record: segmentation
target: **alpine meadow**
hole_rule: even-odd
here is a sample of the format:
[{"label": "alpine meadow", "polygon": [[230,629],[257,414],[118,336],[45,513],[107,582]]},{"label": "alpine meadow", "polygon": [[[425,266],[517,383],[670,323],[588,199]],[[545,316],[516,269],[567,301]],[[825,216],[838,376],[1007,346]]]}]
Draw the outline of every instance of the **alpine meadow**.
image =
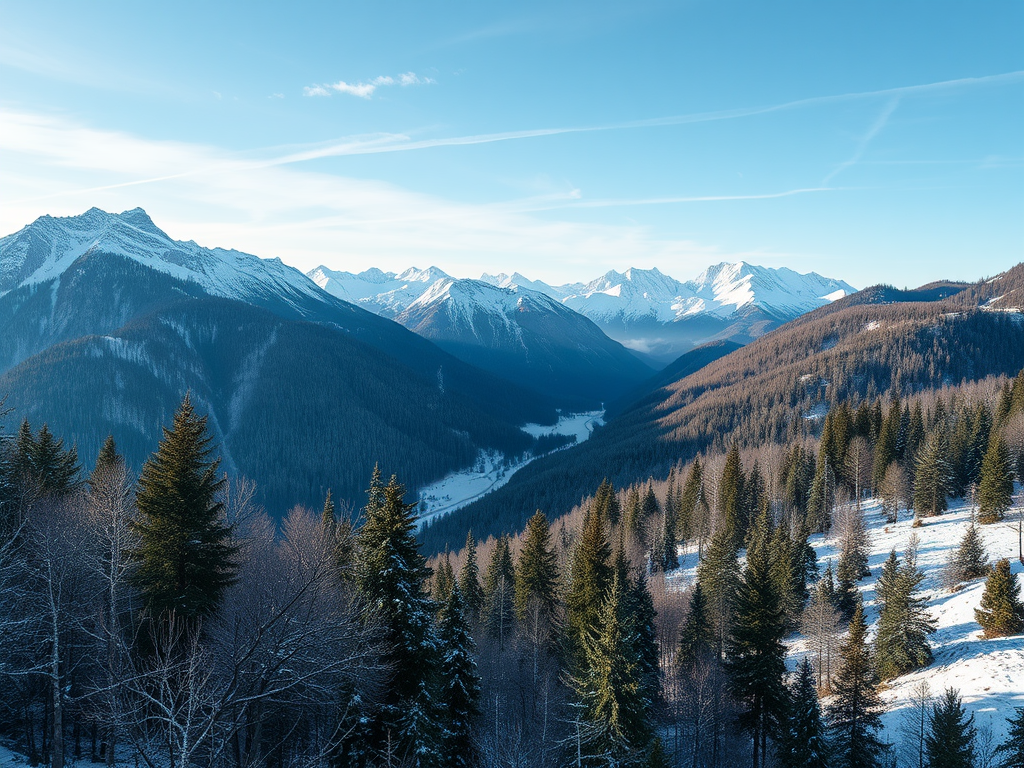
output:
[{"label": "alpine meadow", "polygon": [[1024,57],[1024,5],[703,2],[343,3],[0,1],[0,706],[1,768],[1024,768]]}]

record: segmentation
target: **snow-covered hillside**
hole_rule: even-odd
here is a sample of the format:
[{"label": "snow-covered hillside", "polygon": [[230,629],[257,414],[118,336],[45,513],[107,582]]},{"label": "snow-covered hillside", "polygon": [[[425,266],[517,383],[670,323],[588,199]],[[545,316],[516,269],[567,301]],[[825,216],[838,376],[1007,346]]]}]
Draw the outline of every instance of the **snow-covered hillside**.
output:
[{"label": "snow-covered hillside", "polygon": [[46,282],[62,276],[79,257],[94,253],[122,255],[152,269],[199,285],[210,295],[247,301],[276,299],[297,305],[303,299],[321,299],[324,295],[305,275],[277,259],[264,259],[234,250],[204,248],[192,241],[184,242],[173,240],[155,225],[143,209],[138,208],[115,215],[93,208],[80,216],[66,217],[43,216],[14,234],[0,238],[0,296],[19,287]]},{"label": "snow-covered hillside", "polygon": [[[942,571],[953,551],[958,547],[971,518],[970,506],[956,501],[944,515],[925,519],[923,525],[914,529],[910,514],[894,524],[886,524],[877,500],[870,500],[862,507],[870,537],[870,576],[859,583],[872,636],[879,618],[875,589],[882,565],[893,548],[901,559],[916,533],[918,567],[926,574],[920,589],[938,630],[929,637],[935,659],[930,665],[884,684],[881,694],[886,704],[883,739],[894,744],[901,742],[901,728],[911,706],[915,688],[926,680],[932,696],[941,695],[947,687],[959,689],[966,709],[975,714],[977,726],[990,728],[997,742],[1005,738],[1006,718],[1017,707],[1024,706],[1024,635],[985,640],[974,616],[984,590],[984,579],[973,580],[952,593],[942,587]],[[1015,576],[1024,587],[1024,566],[1018,560],[1018,517],[1014,508],[1001,523],[979,526],[990,562],[1008,557]],[[818,535],[811,538],[822,574],[830,561],[835,571],[839,554],[836,541],[832,537]],[[681,589],[689,585],[695,575],[695,554],[687,550],[681,569],[669,575]],[[796,634],[787,640],[791,670],[806,653],[804,639]]]}]

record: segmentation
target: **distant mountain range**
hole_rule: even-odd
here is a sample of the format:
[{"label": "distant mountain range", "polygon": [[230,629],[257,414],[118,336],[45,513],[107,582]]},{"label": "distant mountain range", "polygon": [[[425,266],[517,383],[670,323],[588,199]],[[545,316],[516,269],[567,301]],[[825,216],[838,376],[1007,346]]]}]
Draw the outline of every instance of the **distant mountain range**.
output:
[{"label": "distant mountain range", "polygon": [[516,274],[482,275],[479,281],[457,280],[434,267],[424,270],[410,269],[398,274],[372,269],[356,274],[319,267],[308,275],[328,292],[412,327],[404,312],[427,296],[437,301],[436,283],[484,283],[523,295],[542,294],[592,320],[604,333],[659,367],[694,347],[712,340],[731,340],[744,344],[785,322],[856,291],[849,283],[812,273],[800,274],[792,270],[768,268],[742,263],[713,265],[692,281],[681,282],[657,270],[629,269],[622,273],[611,271],[589,282],[554,286]]}]

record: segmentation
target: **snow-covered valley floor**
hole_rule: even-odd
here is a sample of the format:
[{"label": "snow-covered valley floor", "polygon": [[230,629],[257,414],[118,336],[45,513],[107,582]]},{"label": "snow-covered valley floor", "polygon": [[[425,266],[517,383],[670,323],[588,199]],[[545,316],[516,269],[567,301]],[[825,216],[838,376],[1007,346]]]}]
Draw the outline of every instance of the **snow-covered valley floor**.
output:
[{"label": "snow-covered valley floor", "polygon": [[[895,743],[901,742],[901,726],[911,706],[915,688],[925,680],[934,698],[950,687],[959,689],[966,710],[974,713],[977,727],[989,727],[997,743],[1005,737],[1007,716],[1017,707],[1024,707],[1024,635],[985,640],[973,612],[979,606],[984,588],[984,578],[968,582],[952,593],[942,586],[942,572],[951,553],[956,551],[971,519],[971,506],[962,500],[951,501],[950,510],[940,516],[924,519],[924,524],[913,529],[911,516],[901,510],[901,521],[887,525],[877,499],[863,503],[863,514],[870,538],[870,575],[859,583],[872,636],[878,616],[875,588],[883,563],[893,548],[901,560],[914,532],[917,536],[917,565],[926,574],[919,593],[926,598],[930,614],[936,621],[936,632],[929,637],[934,656],[932,664],[883,685],[885,740]],[[1024,567],[1018,559],[1018,509],[1015,505],[1003,522],[979,527],[991,563],[1006,557],[1024,592]],[[830,535],[816,535],[810,540],[817,553],[821,575],[831,561],[834,571],[839,557],[838,542]],[[696,553],[689,547],[680,550],[681,568],[667,575],[680,589],[688,587],[696,575]],[[797,634],[787,639],[791,671],[806,652],[804,638]]]},{"label": "snow-covered valley floor", "polygon": [[[509,458],[496,451],[482,451],[473,467],[451,473],[442,479],[419,489],[420,525],[431,519],[459,509],[504,485],[512,475],[538,457],[531,455]],[[534,437],[549,435],[573,436],[576,440],[565,448],[583,442],[590,436],[595,427],[603,424],[604,411],[594,411],[560,416],[555,425],[526,424],[521,429]]]}]

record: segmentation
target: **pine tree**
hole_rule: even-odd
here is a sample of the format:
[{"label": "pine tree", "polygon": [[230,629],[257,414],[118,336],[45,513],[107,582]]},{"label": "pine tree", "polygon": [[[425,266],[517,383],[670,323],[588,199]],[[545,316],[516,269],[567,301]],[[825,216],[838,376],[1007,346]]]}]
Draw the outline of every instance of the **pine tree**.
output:
[{"label": "pine tree", "polygon": [[97,460],[90,478],[90,482],[106,472],[123,465],[123,459],[118,452],[116,444],[113,436],[108,434],[104,442],[98,455]]},{"label": "pine tree", "polygon": [[858,605],[850,623],[848,637],[841,647],[841,664],[833,683],[834,698],[827,710],[835,768],[876,768],[880,766],[884,745],[876,735],[881,727],[882,704],[876,689],[874,666],[866,640],[867,629],[862,606]]},{"label": "pine tree", "polygon": [[817,693],[814,673],[809,662],[806,658],[797,666],[796,679],[789,694],[789,704],[785,735],[781,747],[780,762],[783,768],[826,768],[829,757],[825,729]]},{"label": "pine tree", "polygon": [[583,663],[582,650],[585,638],[598,627],[601,608],[611,580],[611,569],[609,563],[611,553],[601,516],[588,509],[584,513],[581,530],[573,552],[568,590],[566,596],[566,638],[569,645],[569,655],[579,663]]},{"label": "pine tree", "polygon": [[539,509],[528,521],[522,548],[515,569],[515,610],[518,621],[531,624],[531,634],[541,642],[549,643],[557,634],[558,576],[557,559],[552,545],[549,524],[545,515]]},{"label": "pine tree", "polygon": [[807,504],[806,523],[809,530],[822,534],[830,529],[832,520],[832,514],[835,504],[835,488],[836,482],[834,470],[827,452],[822,448],[818,454],[815,471],[810,488]]},{"label": "pine tree", "polygon": [[439,563],[433,579],[432,599],[441,609],[447,603],[452,590],[456,586],[456,582],[450,559],[450,555],[446,550]]},{"label": "pine tree", "polygon": [[649,717],[650,702],[644,695],[643,674],[629,630],[630,618],[628,613],[629,589],[617,570],[613,570],[611,582],[600,607],[597,627],[586,634],[582,645],[586,660],[582,671],[573,680],[586,726],[585,732],[581,737],[581,752],[586,756],[585,765],[620,765],[635,761],[647,750],[651,736]]},{"label": "pine tree", "polygon": [[503,648],[510,639],[514,628],[515,612],[514,602],[515,592],[515,573],[511,551],[511,544],[508,536],[502,536],[497,539],[484,575],[483,592],[483,623],[489,636],[499,641],[499,647]]},{"label": "pine tree", "polygon": [[902,568],[893,550],[883,567],[876,591],[881,607],[875,643],[875,655],[878,665],[878,674],[884,680],[892,679],[929,663],[933,659],[927,636],[935,631],[935,625],[925,609],[925,600],[914,594],[924,577],[911,557],[906,557]]},{"label": "pine tree", "polygon": [[787,626],[791,626],[802,607],[806,593],[804,581],[802,577],[802,563],[797,563],[794,541],[790,538],[786,525],[781,524],[774,527],[769,545],[770,565],[771,577],[785,617]]},{"label": "pine tree", "polygon": [[948,448],[941,431],[934,431],[928,438],[918,453],[915,465],[914,504],[917,516],[932,516],[940,514],[947,509],[947,498],[951,482],[951,472],[946,455]]},{"label": "pine tree", "polygon": [[599,486],[592,501],[592,505],[596,513],[601,516],[607,526],[612,527],[618,525],[621,514],[620,506],[614,486],[606,477]]},{"label": "pine tree", "polygon": [[678,512],[677,535],[679,539],[685,541],[694,535],[697,527],[695,518],[699,513],[699,507],[703,502],[704,498],[703,477],[703,468],[700,462],[699,458],[695,458],[683,487]]},{"label": "pine tree", "polygon": [[463,601],[459,587],[453,584],[441,613],[439,626],[441,656],[440,667],[441,689],[439,695],[439,701],[444,712],[445,730],[443,738],[443,764],[448,768],[469,768],[477,764],[474,734],[474,721],[479,716],[480,681],[473,655],[475,647],[463,609]]},{"label": "pine tree", "polygon": [[661,698],[661,683],[659,663],[659,654],[655,622],[657,615],[647,583],[646,575],[639,570],[632,579],[627,576],[628,593],[627,598],[627,615],[629,619],[628,626],[635,656],[638,664],[642,696],[652,705]]},{"label": "pine tree", "polygon": [[1020,593],[1020,585],[1011,571],[1009,560],[1004,558],[997,562],[987,579],[980,607],[974,611],[976,619],[983,629],[985,638],[991,638],[1015,635],[1024,632],[1024,606],[1021,602]]},{"label": "pine tree", "polygon": [[841,556],[836,571],[837,583],[835,591],[835,601],[836,607],[844,621],[849,621],[856,610],[860,600],[860,593],[856,586],[859,575],[860,568],[852,556]]},{"label": "pine tree", "polygon": [[[1015,711],[1015,715],[1007,719],[1009,727],[1006,739],[996,747],[996,753],[1001,758],[997,768],[1024,768],[1024,707],[1017,707]],[[1021,389],[1024,391],[1024,384]]]},{"label": "pine tree", "polygon": [[724,643],[731,621],[732,607],[737,587],[739,570],[736,547],[731,531],[723,524],[715,533],[702,561],[697,566],[697,579],[704,591],[716,629],[716,633],[721,647]]},{"label": "pine tree", "polygon": [[627,532],[636,535],[640,530],[642,510],[640,493],[638,487],[634,485],[630,487],[629,491],[626,495],[626,502],[621,517],[621,523]]},{"label": "pine tree", "polygon": [[690,668],[701,660],[717,653],[717,642],[713,623],[709,614],[706,599],[701,585],[698,580],[691,589],[689,609],[680,634],[674,663],[680,668]]},{"label": "pine tree", "polygon": [[988,574],[991,568],[981,535],[979,530],[972,520],[965,532],[955,556],[956,571],[957,581],[963,581],[979,578]]},{"label": "pine tree", "polygon": [[475,625],[479,620],[483,604],[483,592],[480,582],[475,540],[471,530],[467,535],[465,550],[465,559],[459,575],[459,584],[465,607],[465,614],[471,625]]},{"label": "pine tree", "polygon": [[992,523],[1001,520],[1005,511],[1010,508],[1014,486],[1013,481],[1013,470],[1008,449],[1002,435],[996,431],[982,461],[978,491],[979,519],[980,523]]},{"label": "pine tree", "polygon": [[949,688],[938,703],[934,704],[929,719],[930,732],[926,737],[927,768],[974,768],[974,745],[976,734],[973,715],[967,716],[957,689]]},{"label": "pine tree", "polygon": [[188,620],[213,613],[226,590],[235,580],[236,566],[232,559],[238,550],[231,542],[232,528],[224,521],[224,506],[218,497],[226,479],[218,477],[220,458],[212,459],[212,437],[207,434],[207,417],[197,416],[187,394],[168,428],[164,428],[158,449],[144,464],[139,478],[137,498],[138,518],[133,524],[138,537],[138,547],[130,554],[138,565],[132,580],[140,592],[145,606],[154,616],[171,611]]},{"label": "pine tree", "polygon": [[74,489],[78,481],[79,468],[76,447],[65,449],[63,439],[56,438],[45,423],[34,437],[26,419],[22,424],[15,445],[14,469],[25,491],[33,495],[50,496],[62,496]]},{"label": "pine tree", "polygon": [[425,593],[429,572],[414,534],[416,525],[415,504],[404,503],[405,488],[393,475],[386,487],[382,482],[379,467],[375,467],[364,512],[365,521],[357,535],[355,580],[371,621],[380,627],[384,650],[381,661],[389,673],[378,708],[371,719],[371,747],[380,756],[390,753],[424,764],[436,764],[438,747],[442,732],[435,694],[439,656],[439,644],[434,628],[435,605]]},{"label": "pine tree", "polygon": [[719,511],[724,526],[736,547],[741,545],[745,537],[743,506],[744,490],[744,476],[738,446],[734,443],[727,455],[719,483],[718,496]]},{"label": "pine tree", "polygon": [[897,445],[901,426],[902,414],[900,401],[897,397],[892,403],[881,428],[875,450],[872,478],[873,487],[877,488],[881,486],[890,465],[897,460]]},{"label": "pine tree", "polygon": [[740,723],[753,737],[752,766],[758,768],[767,760],[767,740],[776,736],[785,713],[786,693],[783,678],[785,671],[785,648],[782,643],[785,632],[785,614],[771,574],[767,546],[763,544],[748,551],[747,566],[739,583],[733,605],[734,617],[726,655],[726,669],[729,676],[729,688],[741,706]]}]

